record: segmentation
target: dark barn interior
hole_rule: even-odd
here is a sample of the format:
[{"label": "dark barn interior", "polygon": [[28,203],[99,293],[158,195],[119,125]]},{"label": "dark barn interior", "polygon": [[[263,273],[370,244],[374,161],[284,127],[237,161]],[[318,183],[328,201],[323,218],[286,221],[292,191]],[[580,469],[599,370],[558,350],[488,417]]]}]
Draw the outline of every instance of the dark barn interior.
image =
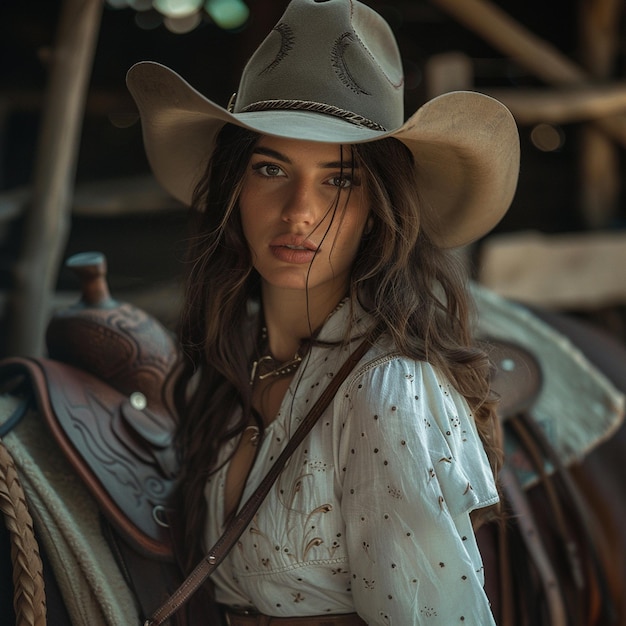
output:
[{"label": "dark barn interior", "polygon": [[[604,249],[602,236],[617,237],[618,258],[624,223],[626,198],[621,183],[626,139],[619,123],[626,104],[626,90],[621,86],[626,52],[623,9],[620,2],[541,2],[516,0],[457,3],[441,0],[371,0],[369,4],[387,17],[399,39],[406,76],[406,108],[411,111],[438,91],[465,88],[493,93],[507,102],[518,120],[522,146],[522,161],[518,191],[510,211],[494,232],[473,247],[469,256],[473,275],[498,291],[507,280],[514,296],[538,305],[566,310],[589,316],[623,337],[622,307],[626,285],[618,282],[614,255],[604,268],[611,284],[599,295],[590,295],[580,271],[567,274],[568,260],[544,262],[560,269],[551,278],[556,285],[577,276],[583,283],[572,288],[578,296],[554,302],[544,292],[515,291],[511,277],[493,277],[487,266],[492,258],[482,252],[494,241],[496,254],[509,255],[506,236],[529,232],[557,238],[574,236],[573,246],[586,258]],[[225,104],[235,89],[241,67],[264,33],[276,22],[287,2],[280,0],[252,0],[232,3],[249,10],[241,25],[219,24],[205,11],[197,15],[198,26],[182,34],[167,29],[166,17],[146,2],[119,3],[105,3],[95,16],[93,62],[86,61],[88,72],[72,160],[65,180],[72,195],[65,210],[60,207],[56,234],[48,235],[60,251],[45,262],[52,275],[49,299],[31,305],[48,310],[73,300],[77,279],[61,263],[76,251],[99,250],[108,258],[110,286],[117,297],[139,303],[169,324],[174,324],[178,276],[185,233],[185,209],[158,191],[148,172],[136,110],[123,82],[126,70],[136,61],[150,59],[169,65],[217,103]],[[46,109],[52,106],[50,84],[55,55],[80,24],[83,2],[37,0],[3,4],[0,10],[1,89],[0,94],[0,284],[2,291],[2,353],[31,350],[19,338],[37,331],[14,331],[24,323],[12,303],[22,288],[20,262],[31,247],[45,257],[44,244],[27,246],[33,227],[37,187],[56,156],[41,143]],[[529,253],[522,243],[510,261],[523,272]],[[87,54],[73,43],[72,55]],[[510,37],[501,24],[514,29]],[[615,126],[600,123],[607,119],[616,122]],[[66,93],[73,78],[66,76]]]}]

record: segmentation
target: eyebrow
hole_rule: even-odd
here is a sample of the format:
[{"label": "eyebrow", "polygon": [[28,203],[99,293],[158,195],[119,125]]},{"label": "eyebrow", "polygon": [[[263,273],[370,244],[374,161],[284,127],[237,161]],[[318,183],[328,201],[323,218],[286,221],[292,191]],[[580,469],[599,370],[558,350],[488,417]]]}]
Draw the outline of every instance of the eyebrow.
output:
[{"label": "eyebrow", "polygon": [[[270,148],[261,146],[258,146],[254,149],[253,154],[259,154],[273,158],[287,164],[292,164],[291,159],[287,156],[280,152]],[[326,169],[347,169],[358,168],[358,165],[351,160],[347,161],[336,161],[321,163],[318,164],[319,167]]]}]

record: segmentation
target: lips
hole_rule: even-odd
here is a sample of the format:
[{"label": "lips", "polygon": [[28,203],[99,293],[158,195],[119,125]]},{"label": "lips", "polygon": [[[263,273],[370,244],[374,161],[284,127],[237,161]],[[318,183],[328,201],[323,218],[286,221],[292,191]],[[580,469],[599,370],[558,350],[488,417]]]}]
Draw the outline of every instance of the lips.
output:
[{"label": "lips", "polygon": [[269,245],[272,254],[278,259],[285,262],[299,264],[310,263],[318,252],[318,246],[307,238],[302,236],[289,234],[279,236],[272,240]]},{"label": "lips", "polygon": [[286,235],[281,235],[273,239],[270,243],[270,247],[281,247],[279,246],[287,247],[291,249],[302,249],[317,252],[318,246],[305,236],[290,234],[284,234]]}]

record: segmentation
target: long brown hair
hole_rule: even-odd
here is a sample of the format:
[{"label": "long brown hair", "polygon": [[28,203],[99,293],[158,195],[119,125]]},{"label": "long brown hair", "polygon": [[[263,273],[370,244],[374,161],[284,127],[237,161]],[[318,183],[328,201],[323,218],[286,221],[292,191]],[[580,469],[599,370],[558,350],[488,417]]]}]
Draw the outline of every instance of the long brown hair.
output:
[{"label": "long brown hair", "polygon": [[[249,323],[247,309],[249,302],[260,297],[260,284],[243,234],[237,204],[245,169],[259,136],[229,125],[222,128],[206,173],[196,191],[192,213],[192,231],[188,245],[186,293],[179,328],[184,360],[176,396],[180,419],[177,439],[182,465],[176,505],[181,514],[180,532],[185,539],[184,563],[189,569],[200,557],[207,504],[203,493],[208,475],[215,470],[217,452],[224,442],[240,433],[253,415],[248,374],[250,348],[242,331]],[[472,340],[470,322],[471,306],[466,287],[466,275],[456,257],[432,244],[421,216],[419,192],[414,183],[412,153],[394,138],[375,142],[351,146],[354,163],[359,167],[371,206],[371,226],[364,237],[354,263],[348,294],[353,303],[357,301],[386,327],[400,352],[413,359],[427,360],[439,369],[468,401],[495,475],[501,463],[493,402],[489,389],[489,361]],[[241,419],[233,424],[228,420],[240,407]]]}]

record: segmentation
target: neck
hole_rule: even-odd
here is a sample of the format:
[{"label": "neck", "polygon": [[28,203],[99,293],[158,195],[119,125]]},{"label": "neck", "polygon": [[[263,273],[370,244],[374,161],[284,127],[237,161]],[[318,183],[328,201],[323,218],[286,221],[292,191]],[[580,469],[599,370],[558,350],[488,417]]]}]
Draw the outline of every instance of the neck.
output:
[{"label": "neck", "polygon": [[276,289],[264,284],[263,289],[263,308],[268,337],[270,352],[279,360],[287,360],[293,356],[303,340],[311,336],[325,321],[345,295],[345,289],[337,290],[333,292],[316,293],[313,289],[307,293],[302,290],[292,290]]}]

